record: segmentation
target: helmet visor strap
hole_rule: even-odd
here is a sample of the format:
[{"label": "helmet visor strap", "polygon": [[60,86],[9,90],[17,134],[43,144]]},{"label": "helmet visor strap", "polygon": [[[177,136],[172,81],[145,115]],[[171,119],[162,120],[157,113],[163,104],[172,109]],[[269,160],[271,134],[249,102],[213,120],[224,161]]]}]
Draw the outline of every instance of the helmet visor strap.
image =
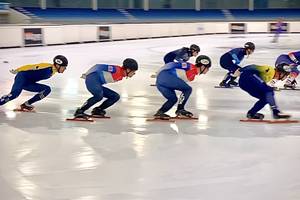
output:
[{"label": "helmet visor strap", "polygon": [[[206,70],[206,67],[202,65],[200,68],[199,76],[200,74],[203,74],[204,71]],[[202,66],[205,68],[201,69]]]}]

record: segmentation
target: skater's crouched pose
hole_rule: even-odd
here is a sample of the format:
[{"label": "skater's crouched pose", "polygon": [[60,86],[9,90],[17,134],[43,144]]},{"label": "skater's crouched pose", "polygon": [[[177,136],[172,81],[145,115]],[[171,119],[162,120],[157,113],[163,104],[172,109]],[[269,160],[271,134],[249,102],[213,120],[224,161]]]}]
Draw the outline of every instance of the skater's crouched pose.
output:
[{"label": "skater's crouched pose", "polygon": [[[282,54],[276,59],[275,66],[277,68],[283,68],[290,72],[290,73],[284,85],[285,88],[294,89],[296,88],[296,84],[297,84],[296,78],[298,77],[300,72],[299,71],[298,67],[300,66],[300,51],[295,51],[297,52],[291,52],[287,54]],[[273,79],[270,84],[274,88],[277,81],[274,79]]]},{"label": "skater's crouched pose", "polygon": [[264,115],[258,112],[267,104],[269,104],[272,110],[273,118],[277,119],[284,118],[290,118],[290,115],[282,114],[279,110],[275,101],[273,88],[267,85],[266,83],[273,79],[283,80],[287,77],[289,73],[282,68],[278,68],[274,69],[274,68],[270,66],[248,65],[242,69],[239,81],[239,85],[241,89],[245,91],[255,98],[259,99],[254,105],[247,113],[247,118],[252,119],[263,119]]},{"label": "skater's crouched pose", "polygon": [[83,76],[85,80],[86,87],[93,96],[86,101],[81,107],[76,110],[75,115],[74,113],[75,118],[87,118],[90,116],[84,113],[84,112],[94,105],[99,102],[105,97],[106,99],[100,106],[96,107],[92,110],[92,115],[97,116],[104,116],[106,113],[105,109],[111,106],[115,103],[120,99],[120,95],[114,91],[108,88],[103,86],[105,84],[119,81],[123,79],[123,77],[131,77],[135,75],[135,73],[138,69],[138,63],[134,59],[128,58],[123,61],[123,66],[112,65],[104,64],[97,64],[88,70]]},{"label": "skater's crouched pose", "polygon": [[172,62],[167,64],[162,68],[158,74],[156,82],[157,88],[161,93],[167,100],[157,112],[154,116],[156,118],[167,119],[171,117],[165,113],[171,109],[176,103],[178,99],[176,95],[175,90],[181,91],[182,93],[179,100],[178,105],[176,112],[176,116],[182,116],[191,117],[194,115],[190,112],[186,111],[184,107],[192,92],[192,88],[185,82],[193,81],[196,75],[206,74],[211,66],[211,62],[210,58],[204,55],[199,55],[196,60],[196,64],[194,65],[190,63],[182,62]]},{"label": "skater's crouched pose", "polygon": [[27,101],[20,105],[20,111],[33,111],[34,107],[32,104],[44,98],[50,94],[51,88],[47,85],[41,84],[37,82],[48,79],[53,76],[56,72],[63,73],[68,65],[68,61],[66,57],[61,55],[56,55],[53,60],[53,64],[47,63],[31,64],[19,67],[20,68],[10,70],[11,73],[16,74],[14,83],[12,87],[11,92],[7,95],[0,97],[0,105],[3,105],[8,102],[16,98],[21,94],[22,90],[24,90],[32,92],[36,92],[37,94]]},{"label": "skater's crouched pose", "polygon": [[234,80],[240,75],[240,71],[241,67],[240,64],[244,58],[245,56],[249,56],[250,55],[254,52],[255,48],[255,47],[254,43],[250,42],[248,42],[244,44],[244,48],[235,48],[229,51],[222,55],[220,59],[220,63],[221,67],[227,70],[228,70],[228,72],[218,86],[223,87],[227,87],[236,86],[239,84]]},{"label": "skater's crouched pose", "polygon": [[192,57],[194,56],[196,57],[200,51],[200,47],[198,45],[194,44],[192,44],[189,48],[185,47],[184,47],[180,49],[175,50],[168,53],[164,56],[164,60],[165,64],[172,62],[185,62],[189,60],[191,56]]}]

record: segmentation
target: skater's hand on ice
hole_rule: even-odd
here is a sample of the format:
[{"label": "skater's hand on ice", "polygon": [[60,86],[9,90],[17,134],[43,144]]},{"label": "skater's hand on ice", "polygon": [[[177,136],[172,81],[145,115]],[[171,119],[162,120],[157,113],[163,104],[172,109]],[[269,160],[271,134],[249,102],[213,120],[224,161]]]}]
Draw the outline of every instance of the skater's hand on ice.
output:
[{"label": "skater's hand on ice", "polygon": [[13,74],[17,74],[18,73],[17,70],[13,69],[9,70],[9,72]]},{"label": "skater's hand on ice", "polygon": [[153,74],[149,77],[153,78],[156,78],[156,74]]},{"label": "skater's hand on ice", "polygon": [[86,79],[86,74],[82,74],[80,78],[85,79]]}]

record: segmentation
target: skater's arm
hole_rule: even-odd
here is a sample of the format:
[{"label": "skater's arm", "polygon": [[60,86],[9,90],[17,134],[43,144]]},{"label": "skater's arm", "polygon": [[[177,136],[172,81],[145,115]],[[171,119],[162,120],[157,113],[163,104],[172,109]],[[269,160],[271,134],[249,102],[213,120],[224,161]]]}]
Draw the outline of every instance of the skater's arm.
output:
[{"label": "skater's arm", "polygon": [[102,65],[101,68],[102,71],[110,72],[111,73],[115,73],[117,71],[117,67],[113,65]]},{"label": "skater's arm", "polygon": [[298,60],[297,59],[294,53],[295,52],[292,52],[288,54],[289,58],[294,62],[297,64],[300,64],[300,61]]}]

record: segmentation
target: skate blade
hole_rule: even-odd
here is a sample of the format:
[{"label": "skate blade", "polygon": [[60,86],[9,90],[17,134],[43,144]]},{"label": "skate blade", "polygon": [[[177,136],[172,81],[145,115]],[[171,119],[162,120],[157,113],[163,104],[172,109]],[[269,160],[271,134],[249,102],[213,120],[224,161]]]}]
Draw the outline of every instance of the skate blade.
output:
[{"label": "skate blade", "polygon": [[169,119],[182,120],[198,120],[198,118],[197,117],[193,117],[179,116],[174,116],[176,117],[172,117]]},{"label": "skate blade", "polygon": [[173,123],[176,121],[170,118],[163,118],[165,119],[159,118],[147,118],[146,121],[150,121],[165,122],[169,122]]},{"label": "skate blade", "polygon": [[257,119],[240,119],[240,122],[247,122],[262,123],[268,123],[272,120]]},{"label": "skate blade", "polygon": [[112,117],[107,116],[95,115],[90,115],[91,118],[102,119],[109,119]]},{"label": "skate blade", "polygon": [[274,124],[280,124],[295,123],[300,123],[300,121],[298,120],[284,119],[274,119],[276,120],[271,120],[267,123]]},{"label": "skate blade", "polygon": [[287,91],[285,90],[292,91],[300,91],[300,88],[293,88],[295,89],[289,88],[280,88],[280,90],[284,90]]},{"label": "skate blade", "polygon": [[227,89],[233,89],[235,87],[229,86],[231,87],[218,86],[214,86],[214,88],[218,88]]},{"label": "skate blade", "polygon": [[240,122],[247,122],[262,123],[277,124],[281,124],[296,123],[300,123],[300,121],[298,120],[282,119],[267,120],[261,119],[263,120],[257,119],[241,119]]},{"label": "skate blade", "polygon": [[19,108],[13,109],[14,112],[29,112],[34,113],[37,111],[33,110],[26,110]]},{"label": "skate blade", "polygon": [[95,121],[91,118],[67,118],[66,121],[71,121],[86,122],[93,122]]},{"label": "skate blade", "polygon": [[273,87],[273,90],[276,91],[281,91],[282,89],[277,87]]}]

